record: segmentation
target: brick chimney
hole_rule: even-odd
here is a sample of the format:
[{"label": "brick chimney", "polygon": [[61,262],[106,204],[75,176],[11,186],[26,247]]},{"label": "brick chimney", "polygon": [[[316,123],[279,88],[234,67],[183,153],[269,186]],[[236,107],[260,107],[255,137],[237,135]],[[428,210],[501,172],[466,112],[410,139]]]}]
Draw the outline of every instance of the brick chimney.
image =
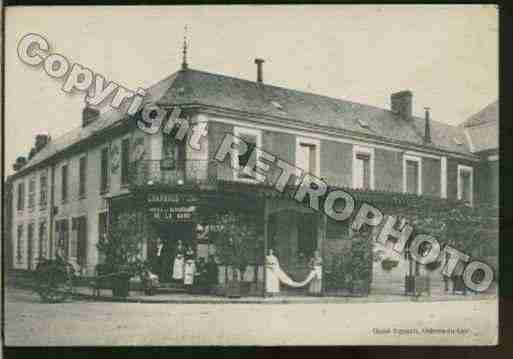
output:
[{"label": "brick chimney", "polygon": [[257,66],[257,81],[258,83],[262,83],[263,81],[263,64],[265,61],[265,60],[260,58],[256,58],[254,61],[254,62]]},{"label": "brick chimney", "polygon": [[430,111],[429,113],[430,108],[428,107],[424,107],[425,111],[425,127],[424,142],[427,143],[431,143],[430,124]]},{"label": "brick chimney", "polygon": [[96,120],[99,117],[100,111],[87,105],[86,106],[83,110],[82,115],[82,127],[85,127]]},{"label": "brick chimney", "polygon": [[39,134],[35,136],[35,145],[36,151],[39,151],[47,145],[50,141],[50,136],[47,134]]},{"label": "brick chimney", "polygon": [[402,118],[408,120],[412,119],[412,96],[413,98],[412,91],[406,90],[404,91],[396,92],[391,95],[391,110],[396,113]]}]

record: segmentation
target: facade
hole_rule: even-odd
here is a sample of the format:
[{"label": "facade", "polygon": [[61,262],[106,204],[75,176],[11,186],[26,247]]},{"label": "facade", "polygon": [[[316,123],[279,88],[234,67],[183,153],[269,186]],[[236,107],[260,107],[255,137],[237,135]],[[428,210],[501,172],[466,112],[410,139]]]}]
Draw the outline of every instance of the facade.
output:
[{"label": "facade", "polygon": [[[135,126],[135,118],[129,118],[114,110],[102,113],[90,108],[84,108],[82,126],[48,143],[24,166],[12,176],[12,222],[11,231],[13,268],[33,270],[41,257],[54,258],[57,246],[62,246],[67,257],[83,275],[93,275],[97,264],[102,261],[96,248],[99,237],[105,236],[110,216],[130,208],[140,215],[140,228],[146,239],[141,255],[149,259],[156,254],[157,238],[167,243],[171,253],[179,239],[194,246],[196,256],[205,257],[216,252],[212,243],[216,231],[215,214],[228,208],[246,215],[247,220],[256,226],[262,252],[271,247],[278,253],[282,267],[294,278],[301,278],[308,269],[305,260],[318,248],[325,259],[345,245],[344,238],[351,236],[348,226],[336,224],[325,216],[274,192],[267,183],[260,183],[242,170],[233,169],[233,164],[249,165],[260,148],[278,158],[326,181],[330,186],[346,188],[361,196],[372,196],[387,193],[418,195],[441,200],[461,200],[475,206],[480,199],[480,189],[488,180],[481,178],[484,152],[473,150],[468,132],[474,131],[474,125],[451,126],[430,119],[428,109],[423,119],[412,115],[412,92],[402,91],[391,95],[391,109],[384,109],[268,85],[262,79],[262,62],[258,62],[258,80],[250,81],[189,69],[185,63],[182,69],[148,89],[149,100],[170,112],[177,105],[191,124],[206,124],[206,135],[201,138],[199,150],[192,148],[184,141],[176,141],[161,131],[153,135],[146,134]],[[214,157],[227,134],[232,134],[255,146],[252,155],[228,156],[220,163]],[[262,281],[263,271],[256,257],[257,267],[249,267],[245,276],[250,281]],[[220,271],[220,281],[231,275],[228,271]],[[274,182],[280,174],[274,172],[268,182]],[[486,152],[487,160],[498,155]],[[288,184],[298,180],[292,177]]]}]

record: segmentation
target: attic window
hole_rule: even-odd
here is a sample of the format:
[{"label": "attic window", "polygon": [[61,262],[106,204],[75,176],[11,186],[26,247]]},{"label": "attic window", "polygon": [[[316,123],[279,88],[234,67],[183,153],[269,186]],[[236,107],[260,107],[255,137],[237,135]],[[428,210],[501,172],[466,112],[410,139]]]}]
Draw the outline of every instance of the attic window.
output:
[{"label": "attic window", "polygon": [[454,136],[453,141],[458,145],[463,145],[463,142],[459,139],[455,137]]},{"label": "attic window", "polygon": [[279,103],[275,101],[271,101],[271,104],[276,108],[280,110],[283,110],[283,106]]},{"label": "attic window", "polygon": [[359,125],[363,128],[367,128],[368,129],[370,127],[368,123],[368,122],[363,119],[359,118],[357,118],[357,121]]}]

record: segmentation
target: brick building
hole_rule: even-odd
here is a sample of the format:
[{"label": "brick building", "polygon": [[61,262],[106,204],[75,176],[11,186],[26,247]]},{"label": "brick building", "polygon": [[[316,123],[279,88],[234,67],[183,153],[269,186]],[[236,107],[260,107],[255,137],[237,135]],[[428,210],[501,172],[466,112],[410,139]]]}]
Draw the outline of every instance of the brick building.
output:
[{"label": "brick building", "polygon": [[[185,63],[181,69],[148,89],[149,100],[170,112],[176,106],[180,106],[183,116],[193,124],[207,123],[208,133],[202,138],[200,150],[195,150],[162,134],[147,135],[136,127],[134,119],[113,110],[102,112],[86,107],[83,112],[82,125],[59,138],[49,140],[31,159],[10,178],[13,190],[11,235],[13,267],[17,269],[34,269],[39,257],[54,257],[56,245],[62,245],[69,260],[85,275],[91,275],[101,259],[96,248],[97,240],[106,233],[110,213],[127,208],[137,208],[141,216],[141,229],[147,236],[142,256],[153,256],[156,237],[175,243],[178,238],[193,243],[198,256],[205,256],[213,249],[201,237],[198,228],[210,228],[210,233],[215,233],[215,224],[200,216],[173,212],[179,207],[192,208],[189,212],[215,212],[216,208],[233,208],[253,216],[266,247],[274,247],[285,270],[293,277],[300,278],[306,266],[299,258],[310,256],[317,247],[327,259],[350,235],[350,228],[327,220],[326,216],[280,196],[242,171],[232,169],[228,160],[218,164],[213,158],[226,133],[231,133],[291,164],[323,179],[332,186],[346,188],[361,196],[373,196],[383,193],[412,194],[446,200],[463,200],[475,206],[480,197],[478,187],[498,182],[491,161],[497,154],[471,140],[482,123],[473,119],[461,126],[452,126],[430,119],[428,109],[422,118],[412,114],[413,95],[409,90],[391,94],[391,109],[385,109],[269,85],[263,81],[262,61],[256,61],[258,66],[257,82],[189,69]],[[488,179],[480,180],[484,162],[487,167]],[[261,268],[246,274],[261,279]],[[238,156],[239,165],[249,163],[251,158]],[[172,208],[170,216],[162,216],[162,209]]]}]

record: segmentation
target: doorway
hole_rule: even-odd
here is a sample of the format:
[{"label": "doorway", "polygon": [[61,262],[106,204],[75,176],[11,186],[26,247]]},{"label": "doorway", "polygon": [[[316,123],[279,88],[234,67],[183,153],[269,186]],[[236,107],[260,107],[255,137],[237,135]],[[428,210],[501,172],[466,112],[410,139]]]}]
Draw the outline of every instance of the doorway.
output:
[{"label": "doorway", "polygon": [[[155,239],[152,247],[149,251],[150,261],[154,263],[154,272],[159,275],[161,282],[170,282],[172,279],[172,269],[174,261],[178,251],[178,245],[181,240],[182,246],[182,251],[184,251],[188,248],[191,248],[195,253],[193,223],[178,223],[156,222],[153,223],[155,231]],[[158,252],[158,244],[160,238],[162,246],[159,254]]]}]

